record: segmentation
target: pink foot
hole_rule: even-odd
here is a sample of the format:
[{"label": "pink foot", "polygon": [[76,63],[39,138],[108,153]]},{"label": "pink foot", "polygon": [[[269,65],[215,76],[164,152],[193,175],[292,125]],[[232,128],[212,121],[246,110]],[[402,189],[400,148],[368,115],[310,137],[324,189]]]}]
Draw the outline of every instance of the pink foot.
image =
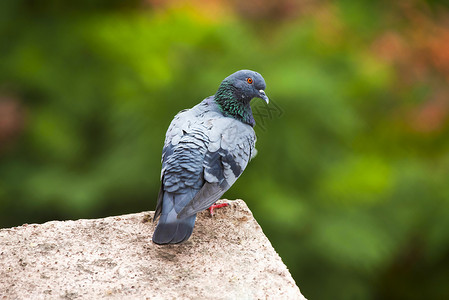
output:
[{"label": "pink foot", "polygon": [[211,216],[212,216],[215,214],[213,213],[214,209],[230,206],[229,205],[228,203],[222,203],[220,204],[214,204],[208,208],[209,211]]}]

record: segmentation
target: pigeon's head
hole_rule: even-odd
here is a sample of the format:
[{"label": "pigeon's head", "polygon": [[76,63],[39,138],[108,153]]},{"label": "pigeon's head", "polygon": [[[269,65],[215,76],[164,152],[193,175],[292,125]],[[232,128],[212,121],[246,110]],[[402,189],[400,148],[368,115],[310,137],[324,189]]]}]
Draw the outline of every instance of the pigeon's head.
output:
[{"label": "pigeon's head", "polygon": [[264,91],[266,87],[265,81],[263,77],[258,73],[254,71],[248,70],[241,70],[232,74],[224,79],[220,87],[224,85],[227,86],[231,85],[233,87],[234,93],[236,100],[245,101],[249,101],[256,97],[263,99],[268,104],[269,100]]},{"label": "pigeon's head", "polygon": [[232,117],[254,127],[255,122],[250,105],[251,100],[256,97],[263,99],[268,104],[269,100],[264,91],[266,87],[265,81],[259,73],[248,70],[240,70],[227,77],[223,80],[214,97],[214,99],[218,106],[225,116]]}]

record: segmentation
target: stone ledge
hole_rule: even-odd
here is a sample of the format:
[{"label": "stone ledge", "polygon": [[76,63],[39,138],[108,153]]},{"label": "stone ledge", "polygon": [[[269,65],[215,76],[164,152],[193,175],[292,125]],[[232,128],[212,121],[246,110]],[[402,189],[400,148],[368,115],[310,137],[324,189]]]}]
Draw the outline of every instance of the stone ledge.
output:
[{"label": "stone ledge", "polygon": [[151,238],[155,225],[151,221],[154,212],[145,212],[101,219],[69,221],[53,221],[42,224],[33,224],[0,230],[0,299],[45,299],[49,298],[84,299],[113,298],[127,299],[305,299],[289,273],[243,200],[227,201],[231,207],[216,210],[214,217],[210,217],[207,211],[199,213],[192,237],[184,244],[159,246],[152,243]]}]

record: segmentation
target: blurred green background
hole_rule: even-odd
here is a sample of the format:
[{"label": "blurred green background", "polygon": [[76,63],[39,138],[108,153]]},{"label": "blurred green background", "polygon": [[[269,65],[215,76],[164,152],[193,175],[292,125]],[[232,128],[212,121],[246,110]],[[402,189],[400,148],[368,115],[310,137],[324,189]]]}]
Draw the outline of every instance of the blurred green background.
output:
[{"label": "blurred green background", "polygon": [[191,107],[215,92],[221,80],[237,70],[246,68],[258,71],[265,77],[271,103],[268,107],[259,99],[253,100],[259,154],[225,197],[244,199],[290,270],[305,296],[311,299],[449,299],[449,5],[443,1],[384,1],[252,0],[176,1],[136,0],[132,1],[108,0],[59,1],[1,0],[0,5],[0,228],[58,219],[92,218],[154,209],[159,183],[161,150],[166,129],[178,110]]}]

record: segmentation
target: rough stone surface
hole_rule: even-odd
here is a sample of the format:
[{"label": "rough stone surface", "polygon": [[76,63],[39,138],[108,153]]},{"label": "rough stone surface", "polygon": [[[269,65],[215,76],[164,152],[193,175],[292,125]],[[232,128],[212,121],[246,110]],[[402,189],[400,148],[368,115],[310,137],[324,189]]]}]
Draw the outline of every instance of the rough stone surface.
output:
[{"label": "rough stone surface", "polygon": [[54,221],[43,224],[33,224],[0,230],[0,299],[96,299],[100,298],[127,299],[304,299],[289,272],[242,200],[229,201],[230,207],[216,210],[213,218],[206,212],[199,213],[193,236],[185,244],[160,246],[152,243],[151,239],[155,224],[151,222],[153,211],[100,219],[69,221]]}]

